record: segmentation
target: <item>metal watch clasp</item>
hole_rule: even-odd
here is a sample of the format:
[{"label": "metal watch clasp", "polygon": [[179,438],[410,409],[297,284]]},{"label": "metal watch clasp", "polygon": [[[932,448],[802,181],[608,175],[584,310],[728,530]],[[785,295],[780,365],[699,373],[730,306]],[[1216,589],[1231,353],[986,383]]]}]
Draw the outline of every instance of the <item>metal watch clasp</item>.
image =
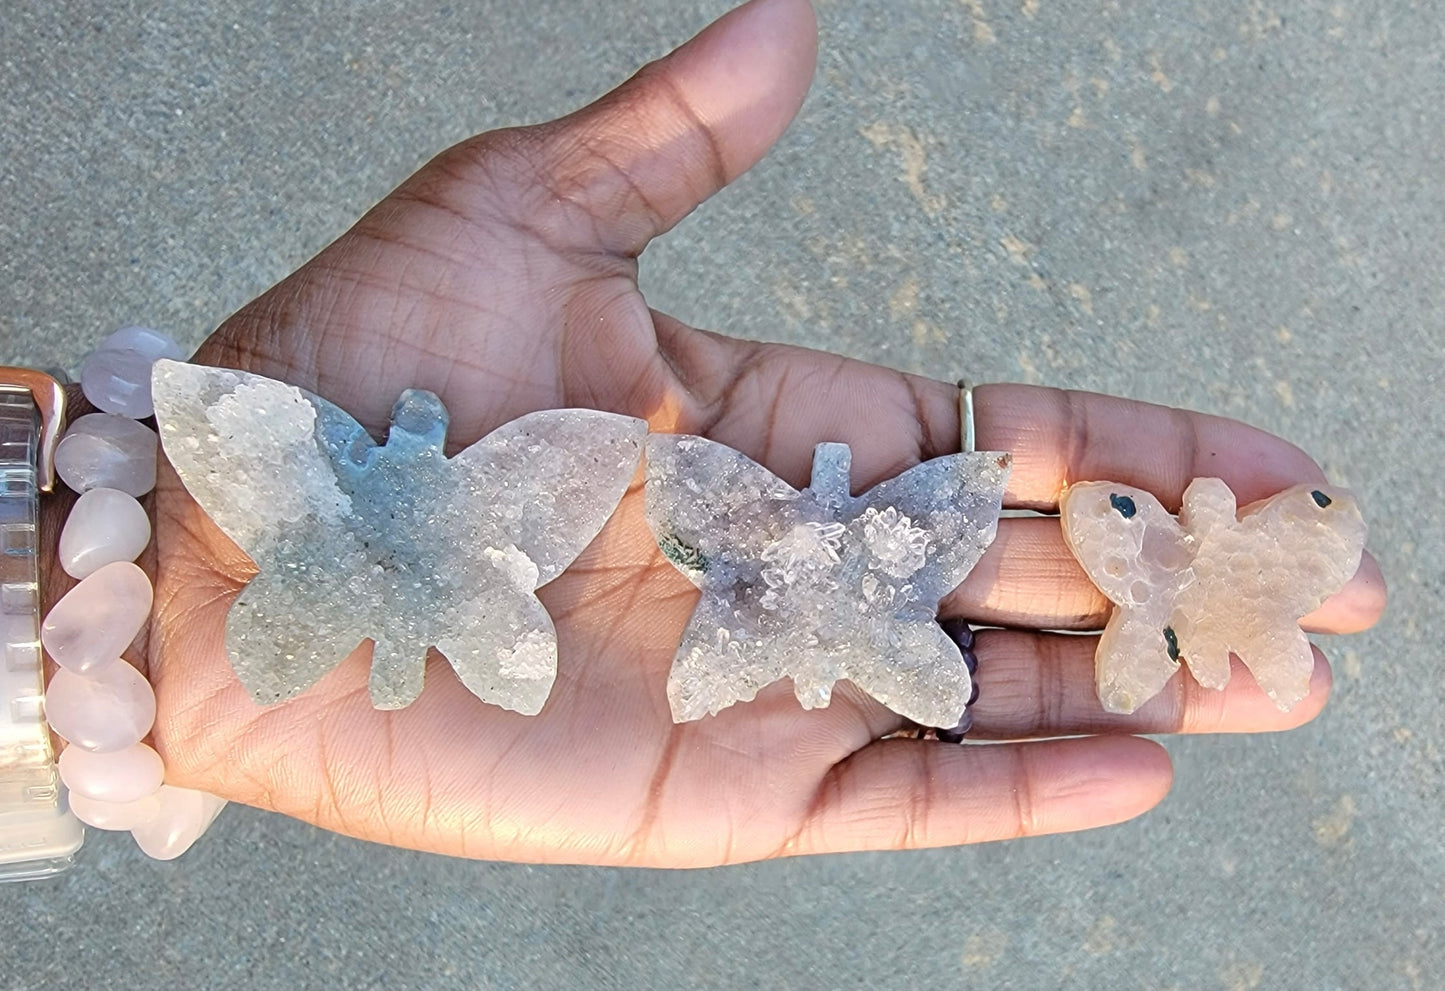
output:
[{"label": "metal watch clasp", "polygon": [[29,368],[6,366],[0,366],[0,391],[29,393],[41,418],[41,428],[37,456],[37,486],[41,492],[52,492],[55,482],[55,453],[65,424],[66,410],[66,398],[62,384],[46,372]]}]

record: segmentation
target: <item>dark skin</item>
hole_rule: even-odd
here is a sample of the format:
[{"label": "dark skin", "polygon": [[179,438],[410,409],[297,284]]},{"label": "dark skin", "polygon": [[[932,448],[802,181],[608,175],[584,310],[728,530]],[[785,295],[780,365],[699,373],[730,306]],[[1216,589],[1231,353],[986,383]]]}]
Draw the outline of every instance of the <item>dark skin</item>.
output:
[{"label": "dark skin", "polygon": [[[1240,667],[1225,692],[1202,691],[1184,675],[1132,716],[1105,714],[1093,693],[1092,639],[1038,631],[1100,628],[1108,607],[1066,551],[1056,520],[1005,519],[993,548],[940,612],[1010,628],[980,634],[981,686],[973,736],[1008,743],[976,748],[886,737],[903,721],[844,682],[827,709],[801,711],[785,682],[714,717],[674,726],[664,692],[669,666],[697,593],[657,550],[643,519],[639,482],[580,560],[539,594],[555,621],[561,655],[555,688],[540,716],[524,717],[476,700],[433,653],[422,697],[404,711],[375,711],[367,698],[368,646],[360,647],[306,694],[278,707],[257,708],[231,673],[222,647],[226,608],[254,569],[165,470],[155,498],[157,587],[155,623],[143,657],[159,698],[154,740],[170,780],[378,842],[462,856],[542,862],[695,866],[819,852],[936,846],[1097,827],[1139,815],[1164,797],[1172,776],[1167,754],[1138,733],[1275,731],[1312,719],[1329,695],[1329,666],[1318,656],[1313,691],[1291,714],[1279,713]],[[760,0],[731,14],[600,101],[557,122],[481,135],[442,153],[303,268],[232,317],[206,341],[194,359],[286,380],[335,401],[380,435],[397,394],[413,386],[436,391],[452,413],[449,447],[456,450],[531,409],[584,406],[647,418],[653,430],[699,433],[741,450],[795,485],[805,484],[814,443],[832,439],[852,444],[855,492],[960,444],[955,387],[812,350],[744,342],[692,328],[649,308],[636,286],[637,261],[647,243],[760,158],[800,106],[814,68],[815,26],[807,0]],[[1245,504],[1298,482],[1324,480],[1313,460],[1283,441],[1233,421],[1101,396],[998,384],[976,390],[978,447],[1015,454],[1005,505],[1051,511],[1069,480],[1107,478],[1147,489],[1175,508],[1193,476],[1224,477]],[[1347,632],[1368,628],[1383,610],[1384,587],[1369,557],[1353,582],[1305,622],[1312,630]]]}]

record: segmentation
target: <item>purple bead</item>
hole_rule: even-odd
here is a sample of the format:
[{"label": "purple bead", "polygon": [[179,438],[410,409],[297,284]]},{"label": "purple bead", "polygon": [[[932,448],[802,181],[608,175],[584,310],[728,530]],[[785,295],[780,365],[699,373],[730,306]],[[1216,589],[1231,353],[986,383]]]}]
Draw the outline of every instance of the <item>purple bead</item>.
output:
[{"label": "purple bead", "polygon": [[939,741],[950,743],[959,743],[963,741],[967,733],[971,730],[973,722],[973,714],[966,709],[960,721],[956,726],[949,729],[937,729],[936,734]]},{"label": "purple bead", "polygon": [[132,325],[120,329],[107,336],[99,347],[103,349],[132,350],[141,353],[152,363],[163,358],[174,360],[184,360],[185,354],[179,344],[168,335],[158,330],[136,325]]},{"label": "purple bead", "polygon": [[72,422],[58,446],[55,456],[56,470],[68,486],[79,494],[98,487],[118,489],[138,498],[150,491],[155,483],[158,442],[156,434],[144,425],[130,418],[106,413],[91,413]]},{"label": "purple bead", "polygon": [[964,652],[970,652],[974,646],[975,634],[971,627],[965,620],[953,618],[940,621],[940,625],[953,642]]},{"label": "purple bead", "polygon": [[154,413],[150,378],[153,361],[142,352],[131,349],[101,348],[87,356],[80,367],[80,380],[84,394],[90,402],[103,411],[135,419],[144,419]]},{"label": "purple bead", "polygon": [[973,715],[969,708],[978,700],[980,688],[977,678],[978,660],[974,651],[975,633],[967,622],[961,619],[954,618],[939,621],[942,629],[958,648],[971,677],[971,688],[969,700],[959,723],[951,728],[938,728],[931,731],[938,740],[951,743],[960,743],[973,726]]}]

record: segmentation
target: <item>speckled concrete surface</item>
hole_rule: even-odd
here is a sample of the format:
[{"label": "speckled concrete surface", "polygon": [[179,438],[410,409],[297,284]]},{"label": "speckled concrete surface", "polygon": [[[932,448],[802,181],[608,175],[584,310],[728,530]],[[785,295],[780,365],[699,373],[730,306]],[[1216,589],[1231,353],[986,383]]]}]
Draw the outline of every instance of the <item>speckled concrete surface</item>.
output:
[{"label": "speckled concrete surface", "polygon": [[[822,50],[816,87],[799,120],[768,160],[648,253],[643,281],[655,306],[723,332],[816,345],[911,369],[1104,390],[1241,417],[1297,441],[1363,496],[1393,599],[1376,632],[1327,644],[1337,661],[1336,697],[1321,720],[1288,736],[1175,740],[1177,786],[1161,808],[1129,825],[1087,834],[914,854],[848,856],[682,874],[461,863],[365,845],[247,809],[229,809],[205,843],[175,865],[146,863],[123,836],[92,836],[79,869],[52,883],[0,889],[0,987],[817,987],[1427,989],[1445,986],[1445,826],[1441,643],[1445,316],[1445,19],[1435,3],[1104,3],[1046,0],[821,0]],[[429,154],[477,129],[550,117],[605,89],[721,12],[726,2],[639,0],[595,6],[552,0],[439,4],[236,1],[214,15],[201,3],[65,3],[11,7],[0,34],[0,359],[73,363],[102,332],[130,320],[168,327],[190,343],[324,244]]]}]

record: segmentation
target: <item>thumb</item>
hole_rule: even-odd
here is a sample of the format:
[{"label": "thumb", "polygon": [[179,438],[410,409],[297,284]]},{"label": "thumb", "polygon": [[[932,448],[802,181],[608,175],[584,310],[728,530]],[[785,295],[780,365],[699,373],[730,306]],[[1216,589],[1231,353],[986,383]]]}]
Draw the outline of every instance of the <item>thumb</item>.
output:
[{"label": "thumb", "polygon": [[811,81],[816,55],[816,21],[809,0],[753,0],[721,17],[694,38],[587,107],[561,119],[531,127],[481,134],[442,154],[437,171],[454,179],[449,194],[469,199],[449,204],[462,216],[501,212],[507,222],[536,234],[553,248],[637,256],[651,239],[670,229],[693,209],[757,162],[778,138],[799,110]]}]

